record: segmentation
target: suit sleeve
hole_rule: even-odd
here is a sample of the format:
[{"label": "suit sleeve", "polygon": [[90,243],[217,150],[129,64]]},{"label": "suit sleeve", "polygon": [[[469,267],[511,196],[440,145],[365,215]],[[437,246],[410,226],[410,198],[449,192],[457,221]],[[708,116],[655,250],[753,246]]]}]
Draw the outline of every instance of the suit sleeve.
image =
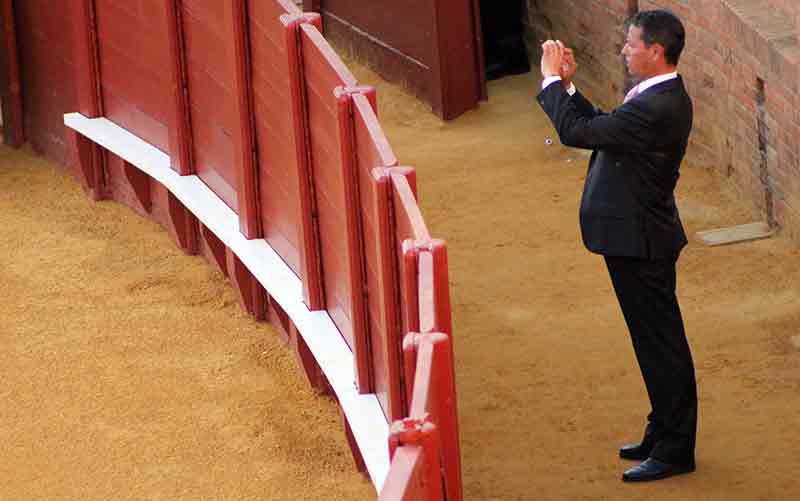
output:
[{"label": "suit sleeve", "polygon": [[608,114],[598,112],[583,96],[569,96],[560,86],[550,85],[539,94],[538,101],[554,125],[561,141],[566,146],[589,149],[604,149],[631,152],[649,151],[652,142],[653,132],[656,128],[658,116],[650,109],[643,100],[632,100]]},{"label": "suit sleeve", "polygon": [[576,92],[571,98],[577,109],[584,115],[588,116],[593,117],[604,114],[604,113],[593,105],[580,91],[576,91]]}]

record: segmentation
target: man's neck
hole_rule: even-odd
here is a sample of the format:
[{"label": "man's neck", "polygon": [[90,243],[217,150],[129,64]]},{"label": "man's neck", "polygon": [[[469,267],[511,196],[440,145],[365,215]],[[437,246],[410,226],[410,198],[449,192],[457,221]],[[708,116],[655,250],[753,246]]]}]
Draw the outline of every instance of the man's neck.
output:
[{"label": "man's neck", "polygon": [[638,82],[643,82],[650,79],[665,75],[671,74],[677,72],[677,66],[665,66],[667,67],[662,67],[647,76],[642,77]]}]

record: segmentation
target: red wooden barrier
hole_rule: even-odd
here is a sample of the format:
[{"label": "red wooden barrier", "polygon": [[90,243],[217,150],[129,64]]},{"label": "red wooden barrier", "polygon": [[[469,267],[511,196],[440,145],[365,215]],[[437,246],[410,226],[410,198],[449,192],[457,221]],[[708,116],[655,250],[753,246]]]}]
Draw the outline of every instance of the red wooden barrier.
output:
[{"label": "red wooden barrier", "polygon": [[421,334],[409,333],[404,340],[404,350],[408,355],[407,360],[415,359],[415,367],[406,371],[413,373],[413,390],[409,414],[412,418],[419,416],[430,416],[430,421],[436,424],[441,433],[441,459],[445,490],[447,500],[461,501],[462,497],[460,454],[458,435],[456,396],[451,342],[448,335],[441,333],[427,333]]},{"label": "red wooden barrier", "polygon": [[352,47],[361,59],[377,69],[387,80],[400,82],[432,105],[434,112],[447,120],[477,106],[478,101],[487,99],[486,83],[482,66],[483,55],[480,40],[479,3],[475,0],[373,0],[366,2],[347,0],[304,0],[305,9],[321,12],[325,23],[325,36],[338,46]]},{"label": "red wooden barrier", "polygon": [[392,424],[389,443],[392,461],[389,473],[379,496],[379,500],[390,501],[441,501],[445,499],[442,487],[441,473],[439,429],[425,416],[418,418],[409,418]]},{"label": "red wooden barrier", "polygon": [[368,295],[368,314],[375,392],[389,422],[405,416],[405,402],[401,360],[402,327],[400,301],[399,275],[394,247],[394,234],[390,209],[390,169],[374,169],[370,178],[362,183],[362,218],[364,230],[365,270]]},{"label": "red wooden barrier", "polygon": [[397,240],[401,242],[406,239],[410,239],[421,242],[428,242],[431,237],[416,201],[416,176],[414,171],[404,173],[398,172],[392,173],[393,202],[395,209],[395,222],[397,234]]},{"label": "red wooden barrier", "polygon": [[107,162],[106,161],[107,187],[110,198],[120,202],[129,207],[141,215],[146,216],[151,216],[153,203],[152,188],[152,179],[145,173],[113,154],[106,152]]},{"label": "red wooden barrier", "polygon": [[248,21],[251,70],[252,106],[257,160],[257,196],[263,236],[303,282],[303,294],[306,305],[313,310],[324,308],[321,280],[318,234],[307,151],[304,86],[302,80],[298,27],[303,23],[319,24],[319,17],[314,15],[304,16],[289,0],[249,0],[248,5]]},{"label": "red wooden barrier", "polygon": [[392,460],[391,467],[383,488],[379,496],[379,500],[390,501],[418,501],[430,499],[430,495],[425,489],[425,479],[426,465],[424,460],[425,450],[420,446],[409,445],[398,448]]},{"label": "red wooden barrier", "polygon": [[187,91],[186,56],[181,4],[182,0],[164,0],[164,6],[165,19],[167,27],[168,46],[164,48],[168,53],[168,60],[169,88],[171,103],[169,110],[172,126],[169,130],[169,139],[171,158],[171,168],[182,175],[194,174],[192,138],[189,102]]},{"label": "red wooden barrier", "polygon": [[172,126],[169,111],[173,108],[170,90],[170,73],[164,70],[170,66],[168,21],[162,0],[141,0],[137,2],[121,2],[114,0],[94,0],[94,11],[97,34],[97,59],[103,116],[165,152],[170,153],[168,129]]},{"label": "red wooden barrier", "polygon": [[368,96],[361,94],[353,94],[354,132],[364,249],[364,269],[367,291],[367,317],[371,349],[374,389],[389,423],[405,416],[401,364],[401,351],[402,335],[399,316],[399,292],[395,270],[394,239],[390,209],[391,170],[387,168],[396,165],[397,161],[380,126]]},{"label": "red wooden barrier", "polygon": [[447,248],[446,244],[443,240],[433,239],[425,250],[419,254],[420,278],[420,332],[441,332],[452,336],[451,304],[450,306]]},{"label": "red wooden barrier", "polygon": [[181,0],[180,5],[180,17],[184,43],[187,86],[193,147],[192,158],[194,171],[233,211],[238,213],[237,175],[235,170],[234,137],[241,133],[236,114],[238,99],[235,93],[235,74],[233,25],[224,22],[228,0]]},{"label": "red wooden barrier", "polygon": [[365,310],[365,293],[362,269],[362,252],[351,113],[352,99],[349,91],[357,86],[355,78],[313,25],[303,24],[300,28],[304,80],[306,88],[310,153],[318,221],[322,267],[324,271],[323,284],[326,310],[353,352],[355,363],[355,379],[360,392],[366,393],[372,391]]},{"label": "red wooden barrier", "polygon": [[258,209],[257,186],[257,163],[255,142],[251,71],[248,8],[248,0],[230,0],[225,10],[226,16],[225,23],[231,27],[233,39],[233,58],[236,71],[234,75],[238,132],[233,134],[235,155],[233,161],[237,178],[238,205],[240,228],[241,233],[248,239],[261,238],[262,230]]},{"label": "red wooden barrier", "polygon": [[[100,74],[98,40],[94,0],[78,0],[72,4],[74,20],[74,51],[75,57],[74,76],[76,84],[78,109],[83,115],[92,118],[102,116],[104,109],[100,87]],[[67,135],[70,146],[76,153],[79,175],[84,186],[89,192],[92,199],[99,200],[106,197],[105,175],[105,156],[100,147],[70,130]]]},{"label": "red wooden barrier", "polygon": [[69,27],[75,25],[77,11],[75,2],[54,2],[50,0],[13,1],[19,54],[25,138],[35,150],[70,167],[75,167],[74,151],[69,147],[70,141],[64,136],[63,114],[77,110],[77,86],[75,70],[76,55],[75,50],[75,30]]},{"label": "red wooden barrier", "polygon": [[[356,382],[362,394],[374,390],[389,421],[410,415],[399,430],[395,422],[390,445],[394,461],[381,499],[440,499],[461,500],[461,484],[446,248],[443,241],[432,240],[417,204],[415,170],[400,167],[376,119],[374,90],[357,85],[357,81],[318,32],[319,16],[301,14],[290,0],[168,0],[164,4],[151,0],[125,5],[109,0],[76,0],[75,49],[80,109],[88,116],[101,116],[106,110],[125,128],[173,154],[173,167],[183,174],[196,172],[240,217],[240,228],[246,236],[262,235],[301,278],[309,308],[325,307],[354,353]],[[165,225],[187,253],[202,252],[231,279],[245,308],[261,320],[270,314],[295,349],[310,381],[320,392],[329,390],[328,382],[286,313],[270,298],[239,259],[159,183],[80,136],[73,135],[86,182],[96,198],[108,194]],[[126,42],[144,44],[144,54],[154,54],[161,43],[163,63],[172,69],[157,90],[127,66],[135,57]],[[130,25],[130,40],[108,30]],[[149,10],[158,10],[154,27],[145,24]],[[351,434],[355,458],[365,467]]]},{"label": "red wooden barrier", "polygon": [[[419,313],[417,265],[418,247],[426,247],[430,240],[430,235],[417,205],[415,193],[416,184],[414,170],[403,171],[395,170],[392,174],[392,203],[393,209],[392,226],[394,233],[394,248],[396,253],[397,265],[399,276],[400,300],[401,333],[419,332]],[[410,392],[406,392],[406,402],[410,397]],[[404,378],[406,382],[410,383],[410,379]]]},{"label": "red wooden barrier", "polygon": [[14,147],[20,147],[24,142],[23,116],[19,62],[17,43],[16,23],[14,17],[13,0],[3,0],[0,10],[1,27],[3,43],[2,71],[2,104],[3,138],[5,143]]}]

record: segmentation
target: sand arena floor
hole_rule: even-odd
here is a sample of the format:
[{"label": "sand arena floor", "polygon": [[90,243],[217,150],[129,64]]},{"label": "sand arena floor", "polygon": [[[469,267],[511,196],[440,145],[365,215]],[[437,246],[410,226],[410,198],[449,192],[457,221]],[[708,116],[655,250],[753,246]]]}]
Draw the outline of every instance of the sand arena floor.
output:
[{"label": "sand arena floor", "polygon": [[[696,474],[648,485],[623,485],[618,477],[629,464],[616,458],[617,445],[638,437],[649,408],[625,327],[601,259],[582,249],[577,226],[577,209],[587,156],[545,141],[553,132],[533,99],[538,81],[530,74],[490,84],[491,103],[448,124],[427,113],[425,106],[352,63],[359,80],[378,86],[381,121],[400,160],[418,167],[421,207],[433,234],[449,242],[465,492],[468,500],[771,500],[795,498],[799,491],[800,352],[790,340],[800,332],[800,249],[783,238],[713,249],[690,243],[679,264],[679,293],[696,364],[701,408]],[[354,471],[332,402],[312,396],[290,354],[269,330],[240,312],[228,283],[200,259],[183,256],[159,227],[114,203],[91,203],[61,170],[27,154],[0,150],[0,221],[4,228],[0,267],[4,279],[0,299],[0,499],[372,499],[371,486]],[[753,221],[754,215],[704,169],[686,167],[679,186],[678,200],[688,232]]]}]

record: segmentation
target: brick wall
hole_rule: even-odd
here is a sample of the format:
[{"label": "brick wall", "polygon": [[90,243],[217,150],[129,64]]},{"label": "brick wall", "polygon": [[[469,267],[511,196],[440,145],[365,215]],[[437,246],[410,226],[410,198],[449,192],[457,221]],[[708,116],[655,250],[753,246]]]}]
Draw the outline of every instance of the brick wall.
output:
[{"label": "brick wall", "polygon": [[585,93],[606,109],[621,101],[626,85],[626,78],[619,53],[623,42],[622,26],[626,17],[638,9],[669,8],[682,17],[687,29],[687,45],[680,67],[695,105],[695,124],[688,159],[691,163],[712,168],[728,179],[753,206],[761,219],[773,218],[790,237],[800,240],[800,45],[800,4],[795,0],[529,0],[529,23],[534,39],[559,38],[577,49],[581,68],[577,83]]}]

